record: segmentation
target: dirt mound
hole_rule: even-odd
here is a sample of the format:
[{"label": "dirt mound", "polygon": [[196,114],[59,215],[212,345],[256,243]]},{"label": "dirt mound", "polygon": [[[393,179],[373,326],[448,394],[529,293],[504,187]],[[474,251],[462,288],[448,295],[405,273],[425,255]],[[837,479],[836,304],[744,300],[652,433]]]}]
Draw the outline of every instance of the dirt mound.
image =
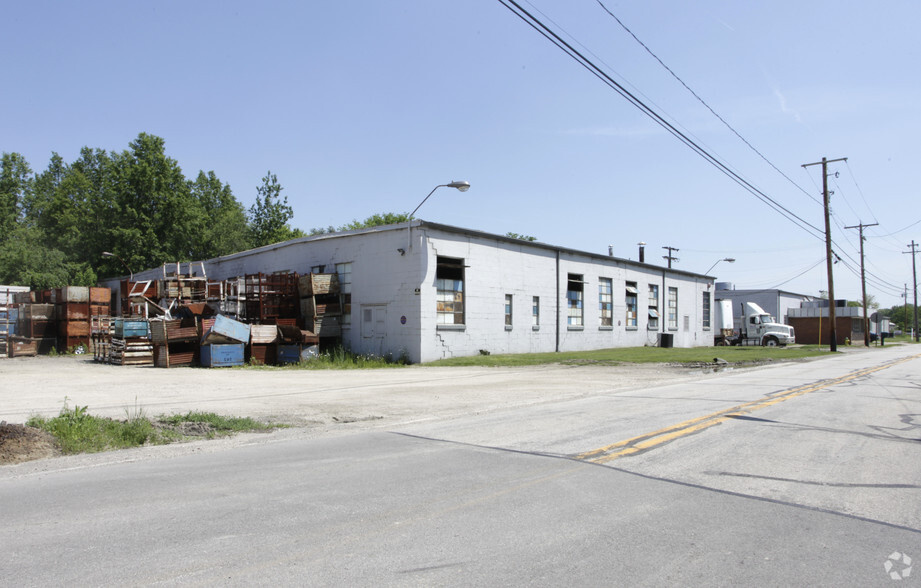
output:
[{"label": "dirt mound", "polygon": [[60,456],[61,452],[51,434],[35,428],[14,424],[9,424],[4,421],[0,423],[0,465],[12,464],[51,457]]}]

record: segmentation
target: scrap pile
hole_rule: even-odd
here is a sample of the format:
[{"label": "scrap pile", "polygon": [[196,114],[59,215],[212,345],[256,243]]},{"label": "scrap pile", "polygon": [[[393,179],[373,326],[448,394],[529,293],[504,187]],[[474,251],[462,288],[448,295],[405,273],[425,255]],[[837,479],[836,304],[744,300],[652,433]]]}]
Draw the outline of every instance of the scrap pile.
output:
[{"label": "scrap pile", "polygon": [[[320,346],[340,343],[343,302],[337,274],[313,273],[301,276],[293,272],[258,273],[217,281],[208,279],[203,264],[163,264],[161,279],[122,280],[116,299],[109,289],[71,286],[56,289],[16,292],[13,304],[0,305],[0,352],[13,356],[47,353],[56,348],[60,351],[92,352],[95,361],[120,365],[152,365],[163,367],[198,365],[214,367],[238,365],[248,362],[266,365],[295,363],[318,355]],[[121,316],[112,316],[111,300],[121,300]]]},{"label": "scrap pile", "polygon": [[95,317],[107,317],[110,313],[110,301],[111,293],[110,288],[75,286],[67,286],[55,289],[16,292],[11,301],[0,314],[0,331],[6,334],[3,352],[10,357],[46,354],[55,349],[60,352],[72,351],[79,354],[92,351],[95,341],[93,334]]}]

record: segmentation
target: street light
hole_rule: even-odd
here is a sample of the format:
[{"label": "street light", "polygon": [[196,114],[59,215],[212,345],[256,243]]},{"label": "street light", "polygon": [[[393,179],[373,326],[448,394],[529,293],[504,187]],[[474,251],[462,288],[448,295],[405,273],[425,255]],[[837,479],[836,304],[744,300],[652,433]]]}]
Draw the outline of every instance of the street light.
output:
[{"label": "street light", "polygon": [[736,261],[735,258],[724,258],[716,261],[705,273],[705,275],[709,275],[710,271],[719,263],[723,261],[730,263],[734,263]]},{"label": "street light", "polygon": [[100,254],[105,257],[113,257],[117,258],[128,271],[129,273],[129,280],[133,282],[133,273],[124,260],[119,256],[110,252],[104,251]]},{"label": "street light", "polygon": [[[411,235],[412,229],[412,222],[414,215],[419,209],[438,188],[445,187],[455,188],[461,192],[466,192],[471,187],[468,181],[452,181],[451,183],[435,186],[432,190],[409,215],[409,248],[412,248],[412,239]],[[400,254],[404,255],[405,251],[400,250]]]}]

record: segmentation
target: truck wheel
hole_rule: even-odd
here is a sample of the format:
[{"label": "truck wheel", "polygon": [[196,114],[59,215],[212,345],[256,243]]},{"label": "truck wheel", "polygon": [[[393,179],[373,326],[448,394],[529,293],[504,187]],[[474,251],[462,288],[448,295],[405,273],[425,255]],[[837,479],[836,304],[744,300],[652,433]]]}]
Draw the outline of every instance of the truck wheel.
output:
[{"label": "truck wheel", "polygon": [[777,347],[779,343],[777,339],[773,337],[767,337],[764,342],[763,345],[769,347]]}]

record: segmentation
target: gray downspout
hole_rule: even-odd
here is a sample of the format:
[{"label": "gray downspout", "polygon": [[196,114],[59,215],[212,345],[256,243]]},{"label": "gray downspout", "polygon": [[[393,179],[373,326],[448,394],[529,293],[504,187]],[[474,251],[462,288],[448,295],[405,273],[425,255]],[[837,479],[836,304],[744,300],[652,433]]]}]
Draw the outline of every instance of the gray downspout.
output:
[{"label": "gray downspout", "polygon": [[560,330],[561,326],[560,293],[560,251],[558,248],[556,251],[556,324],[555,347],[555,352],[560,352]]}]

